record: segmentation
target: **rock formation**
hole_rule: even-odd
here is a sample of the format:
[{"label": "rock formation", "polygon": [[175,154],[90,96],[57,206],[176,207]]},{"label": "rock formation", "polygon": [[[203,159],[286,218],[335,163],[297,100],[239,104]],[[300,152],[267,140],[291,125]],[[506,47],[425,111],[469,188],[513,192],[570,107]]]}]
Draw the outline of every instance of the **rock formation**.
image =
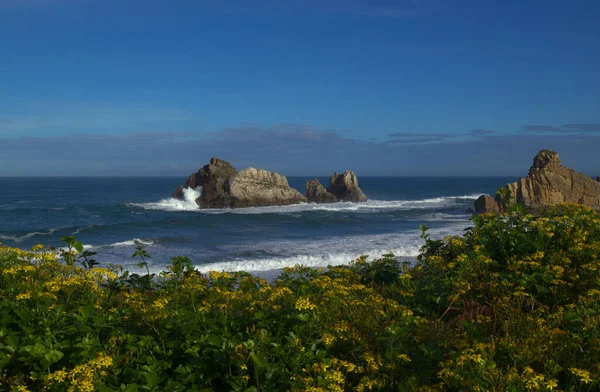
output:
[{"label": "rock formation", "polygon": [[347,171],[342,174],[335,173],[330,179],[327,191],[331,193],[340,201],[362,202],[366,202],[368,199],[359,187],[356,175],[352,171]]},{"label": "rock formation", "polygon": [[286,177],[277,173],[269,172],[265,170],[250,168],[238,172],[230,163],[213,157],[208,164],[187,179],[185,185],[177,188],[173,193],[173,197],[183,199],[183,188],[193,188],[202,187],[201,196],[195,201],[200,208],[234,208],[296,204],[307,201],[305,197],[297,191],[289,187]]},{"label": "rock formation", "polygon": [[327,191],[319,181],[316,178],[306,183],[306,197],[308,202],[321,203],[332,203],[338,201],[337,197],[333,194]]},{"label": "rock formation", "polygon": [[481,196],[476,200],[474,205],[475,213],[479,214],[484,213],[500,213],[501,211],[500,202],[499,204],[497,200],[486,194]]},{"label": "rock formation", "polygon": [[[600,183],[585,175],[563,166],[557,153],[549,150],[541,150],[535,157],[527,177],[520,178],[519,180],[504,187],[511,203],[519,203],[534,208],[541,208],[554,204],[566,202],[586,205],[598,210],[600,206]],[[483,195],[475,203],[476,212],[495,212],[503,210],[504,206],[501,197],[497,195],[493,203],[490,196]]]},{"label": "rock formation", "polygon": [[306,202],[307,200],[300,192],[290,187],[286,177],[280,174],[260,169],[248,168],[243,170],[231,178],[227,183],[226,189],[231,200],[230,207],[235,208],[261,206],[286,205]]},{"label": "rock formation", "polygon": [[600,182],[600,176],[597,176],[596,179],[597,182]]}]

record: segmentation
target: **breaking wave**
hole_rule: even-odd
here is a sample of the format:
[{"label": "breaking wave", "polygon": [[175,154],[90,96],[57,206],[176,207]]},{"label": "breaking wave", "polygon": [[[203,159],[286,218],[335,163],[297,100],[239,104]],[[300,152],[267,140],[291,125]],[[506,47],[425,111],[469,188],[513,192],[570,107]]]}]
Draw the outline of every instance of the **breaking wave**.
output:
[{"label": "breaking wave", "polygon": [[469,195],[440,197],[414,200],[393,200],[389,201],[377,200],[370,200],[364,203],[336,202],[338,203],[324,204],[307,203],[284,206],[256,207],[233,209],[199,209],[195,201],[201,194],[201,190],[184,189],[185,200],[179,200],[174,198],[164,199],[158,202],[152,203],[129,203],[130,206],[141,208],[148,210],[171,211],[188,211],[206,214],[250,214],[281,213],[294,213],[310,211],[333,211],[367,213],[385,210],[397,210],[428,209],[444,207],[450,207],[458,204],[463,200],[475,200],[480,196],[479,194]]},{"label": "breaking wave", "polygon": [[200,186],[194,189],[190,188],[184,188],[183,190],[184,200],[173,198],[164,199],[157,202],[147,203],[130,203],[127,205],[143,208],[149,210],[176,211],[190,211],[199,210],[198,206],[195,201],[197,199],[202,195],[202,188]]},{"label": "breaking wave", "polygon": [[[420,249],[424,242],[420,237],[420,232],[414,231],[407,233],[344,237],[318,241],[306,242],[293,242],[280,241],[272,243],[259,243],[255,245],[255,249],[267,249],[277,254],[290,249],[301,249],[302,254],[276,256],[277,257],[251,258],[239,258],[210,263],[195,265],[196,269],[203,273],[210,271],[224,271],[233,272],[237,271],[256,272],[280,270],[286,267],[292,267],[299,264],[311,267],[323,267],[347,264],[363,255],[368,255],[369,260],[379,258],[385,254],[392,253],[398,258],[406,258],[413,259],[419,255]],[[433,238],[441,238],[447,235],[459,234],[468,224],[464,223],[453,227],[433,229],[429,231]]]},{"label": "breaking wave", "polygon": [[13,241],[17,243],[24,241],[35,236],[42,236],[49,235],[59,230],[58,228],[54,228],[50,229],[46,232],[31,232],[21,236],[0,235],[0,240],[6,240]]}]

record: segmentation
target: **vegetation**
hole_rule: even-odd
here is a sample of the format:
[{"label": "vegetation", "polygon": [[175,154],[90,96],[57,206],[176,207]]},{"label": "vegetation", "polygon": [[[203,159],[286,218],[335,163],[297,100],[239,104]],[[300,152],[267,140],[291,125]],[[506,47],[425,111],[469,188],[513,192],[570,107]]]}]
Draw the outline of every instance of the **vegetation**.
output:
[{"label": "vegetation", "polygon": [[[365,256],[348,265],[317,270],[300,266],[286,270],[272,283],[246,273],[213,272],[207,275],[194,271],[189,258],[175,257],[168,271],[155,276],[130,274],[116,267],[98,268],[92,252],[85,252],[75,238],[66,237],[67,251],[59,252],[38,245],[29,251],[0,246],[0,390],[105,391],[222,391],[365,391],[378,390],[457,391],[468,390],[493,391],[598,391],[600,375],[600,215],[582,206],[559,205],[536,216],[514,206],[506,214],[473,216],[473,227],[460,236],[431,240],[423,226],[424,246],[417,264],[399,263],[390,255],[368,263]],[[135,253],[144,267],[149,255],[140,247]]]}]

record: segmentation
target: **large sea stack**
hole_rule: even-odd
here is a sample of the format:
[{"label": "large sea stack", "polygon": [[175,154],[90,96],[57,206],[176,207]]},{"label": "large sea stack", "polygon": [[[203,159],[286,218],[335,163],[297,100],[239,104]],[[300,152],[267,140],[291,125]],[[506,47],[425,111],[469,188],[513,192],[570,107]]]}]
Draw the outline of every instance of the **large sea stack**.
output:
[{"label": "large sea stack", "polygon": [[358,186],[358,181],[356,175],[351,171],[346,171],[342,174],[338,174],[336,171],[330,179],[327,191],[335,196],[340,201],[361,202],[365,202],[369,199],[367,197]]},{"label": "large sea stack", "polygon": [[[533,165],[530,169],[528,175],[511,184],[504,186],[505,192],[511,203],[519,203],[535,209],[542,208],[555,204],[566,202],[586,205],[598,210],[600,209],[600,182],[585,175],[563,166],[559,156],[556,152],[548,150],[541,150],[534,158]],[[494,200],[489,195],[483,195],[475,203],[476,213],[497,212],[505,209],[504,203],[498,194]]]},{"label": "large sea stack", "polygon": [[183,188],[193,188],[202,187],[201,196],[195,201],[201,209],[213,208],[235,208],[284,205],[295,204],[306,202],[306,198],[300,193],[290,187],[286,177],[280,174],[260,169],[248,168],[239,172],[228,162],[213,157],[209,164],[200,169],[197,173],[191,175],[183,187],[179,187],[173,192],[173,197],[183,199]]}]

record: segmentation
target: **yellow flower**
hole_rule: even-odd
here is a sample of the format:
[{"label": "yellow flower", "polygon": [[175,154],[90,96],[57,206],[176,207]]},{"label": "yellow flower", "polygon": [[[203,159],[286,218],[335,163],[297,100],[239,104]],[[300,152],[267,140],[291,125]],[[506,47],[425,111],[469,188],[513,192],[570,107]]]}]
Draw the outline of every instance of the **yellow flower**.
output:
[{"label": "yellow flower", "polygon": [[42,250],[44,249],[44,245],[40,244],[38,244],[34,246],[30,249],[35,252],[38,251]]},{"label": "yellow flower", "polygon": [[324,334],[322,338],[324,344],[328,347],[334,344],[335,339],[332,335],[328,334]]},{"label": "yellow flower", "polygon": [[29,292],[25,292],[27,293],[22,293],[17,295],[16,298],[17,301],[21,300],[30,299],[31,297],[31,293]]},{"label": "yellow flower", "polygon": [[570,371],[575,375],[579,377],[580,381],[587,384],[592,382],[593,381],[590,376],[590,372],[588,370],[575,368],[569,368]]},{"label": "yellow flower", "polygon": [[308,298],[300,298],[296,301],[295,308],[300,311],[305,310],[311,310],[316,309],[316,305],[312,304]]}]

